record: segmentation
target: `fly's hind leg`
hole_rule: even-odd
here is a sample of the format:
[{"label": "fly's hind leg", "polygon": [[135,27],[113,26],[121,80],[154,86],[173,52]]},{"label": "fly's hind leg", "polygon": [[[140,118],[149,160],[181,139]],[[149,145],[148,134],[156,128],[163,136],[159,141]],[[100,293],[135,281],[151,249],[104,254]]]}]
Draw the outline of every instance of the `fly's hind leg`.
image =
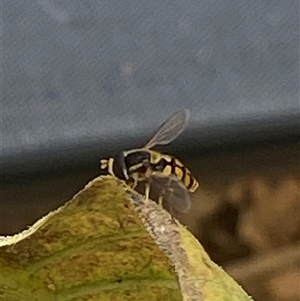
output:
[{"label": "fly's hind leg", "polygon": [[148,201],[149,199],[150,191],[151,181],[149,177],[145,183],[145,200]]},{"label": "fly's hind leg", "polygon": [[[163,210],[163,204],[164,198],[163,196],[159,196],[158,199],[158,204]],[[173,207],[170,205],[167,211],[169,212],[172,218],[172,220],[175,220],[174,215]]]},{"label": "fly's hind leg", "polygon": [[170,188],[169,187],[171,183],[172,179],[171,181],[171,178],[169,178],[165,188],[164,189],[162,193],[163,194],[159,196],[158,199],[158,204],[162,209],[163,207],[163,202],[165,199],[167,192],[169,192]]},{"label": "fly's hind leg", "polygon": [[159,196],[158,199],[158,205],[161,207],[163,207],[163,198],[164,200],[163,196]]}]

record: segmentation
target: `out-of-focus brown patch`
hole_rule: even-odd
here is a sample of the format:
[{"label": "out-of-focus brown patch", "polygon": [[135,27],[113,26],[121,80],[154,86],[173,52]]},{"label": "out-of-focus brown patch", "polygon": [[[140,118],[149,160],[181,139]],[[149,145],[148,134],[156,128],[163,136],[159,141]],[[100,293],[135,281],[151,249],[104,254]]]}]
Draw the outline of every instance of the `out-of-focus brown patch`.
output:
[{"label": "out-of-focus brown patch", "polygon": [[[300,159],[300,143],[286,146],[267,145],[237,153],[213,154],[205,160],[196,160],[191,164],[200,182],[200,187],[194,197],[193,211],[188,215],[180,217],[196,235],[214,260],[223,266],[230,266],[229,272],[236,271],[235,266],[237,264],[240,272],[232,274],[257,301],[262,300],[290,301],[300,299],[300,283],[298,282],[297,289],[288,290],[285,286],[289,278],[295,287],[295,265],[300,270]],[[289,265],[285,258],[293,255],[294,265]],[[270,260],[256,261],[258,256],[262,256]],[[273,258],[274,252],[279,252],[278,256]],[[253,273],[254,277],[248,277],[249,273]],[[295,252],[295,243],[299,248]],[[242,259],[246,264],[239,264]],[[272,273],[267,272],[272,266]],[[279,277],[282,273],[284,269],[284,275]],[[257,274],[252,271],[257,270]]]},{"label": "out-of-focus brown patch", "polygon": [[299,179],[290,175],[284,175],[282,180],[275,183],[270,183],[269,179],[259,178],[250,179],[248,183],[251,196],[251,205],[241,215],[239,225],[239,236],[252,247],[255,252],[264,252],[283,245],[287,243],[291,243],[299,240],[300,236],[299,222],[300,210],[299,185]]},{"label": "out-of-focus brown patch", "polygon": [[269,280],[268,281],[267,285],[271,299],[275,301],[290,301],[299,300],[300,290],[300,276],[299,269],[296,269],[284,272],[283,272],[277,275],[276,275]]}]

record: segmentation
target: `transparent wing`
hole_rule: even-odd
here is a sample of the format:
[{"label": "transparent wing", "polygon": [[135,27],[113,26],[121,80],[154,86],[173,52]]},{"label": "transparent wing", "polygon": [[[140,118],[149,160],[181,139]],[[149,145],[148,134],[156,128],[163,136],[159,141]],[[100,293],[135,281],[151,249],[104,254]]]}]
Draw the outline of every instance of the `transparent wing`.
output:
[{"label": "transparent wing", "polygon": [[150,149],[156,145],[165,145],[169,143],[175,139],[176,137],[180,135],[187,125],[189,120],[190,115],[189,110],[185,109],[179,111],[175,113],[161,125],[155,134],[152,138],[143,148]]},{"label": "transparent wing", "polygon": [[160,196],[163,197],[163,201],[168,202],[171,207],[180,212],[187,212],[191,207],[191,202],[190,195],[183,183],[173,176],[169,177],[161,177],[156,175],[151,177],[151,191],[155,193],[156,197]]}]

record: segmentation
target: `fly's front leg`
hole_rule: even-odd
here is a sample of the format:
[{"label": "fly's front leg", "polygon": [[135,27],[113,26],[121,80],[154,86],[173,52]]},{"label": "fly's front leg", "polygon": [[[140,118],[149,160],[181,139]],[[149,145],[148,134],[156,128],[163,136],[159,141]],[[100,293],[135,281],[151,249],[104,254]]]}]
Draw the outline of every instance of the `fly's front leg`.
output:
[{"label": "fly's front leg", "polygon": [[135,178],[131,177],[126,181],[126,184],[132,188],[133,189],[135,189],[136,185],[137,187],[137,182]]}]

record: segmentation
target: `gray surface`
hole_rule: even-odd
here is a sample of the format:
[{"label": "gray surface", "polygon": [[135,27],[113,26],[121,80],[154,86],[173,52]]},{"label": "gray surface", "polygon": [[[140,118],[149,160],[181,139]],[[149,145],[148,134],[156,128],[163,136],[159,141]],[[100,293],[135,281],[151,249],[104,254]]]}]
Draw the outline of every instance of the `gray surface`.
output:
[{"label": "gray surface", "polygon": [[299,131],[297,120],[299,113],[299,8],[298,1],[251,1],[247,0],[189,1],[111,1],[43,0],[29,1],[9,0],[2,3],[3,33],[2,86],[2,163],[8,168],[20,161],[36,162],[39,158],[51,162],[51,157],[76,149],[77,159],[91,151],[105,154],[124,141],[132,141],[136,135],[142,141],[168,116],[180,108],[191,109],[192,119],[190,127],[200,142],[208,133],[221,142],[237,130],[240,138],[254,128],[252,139],[257,134],[267,136],[281,128],[288,132]]}]

